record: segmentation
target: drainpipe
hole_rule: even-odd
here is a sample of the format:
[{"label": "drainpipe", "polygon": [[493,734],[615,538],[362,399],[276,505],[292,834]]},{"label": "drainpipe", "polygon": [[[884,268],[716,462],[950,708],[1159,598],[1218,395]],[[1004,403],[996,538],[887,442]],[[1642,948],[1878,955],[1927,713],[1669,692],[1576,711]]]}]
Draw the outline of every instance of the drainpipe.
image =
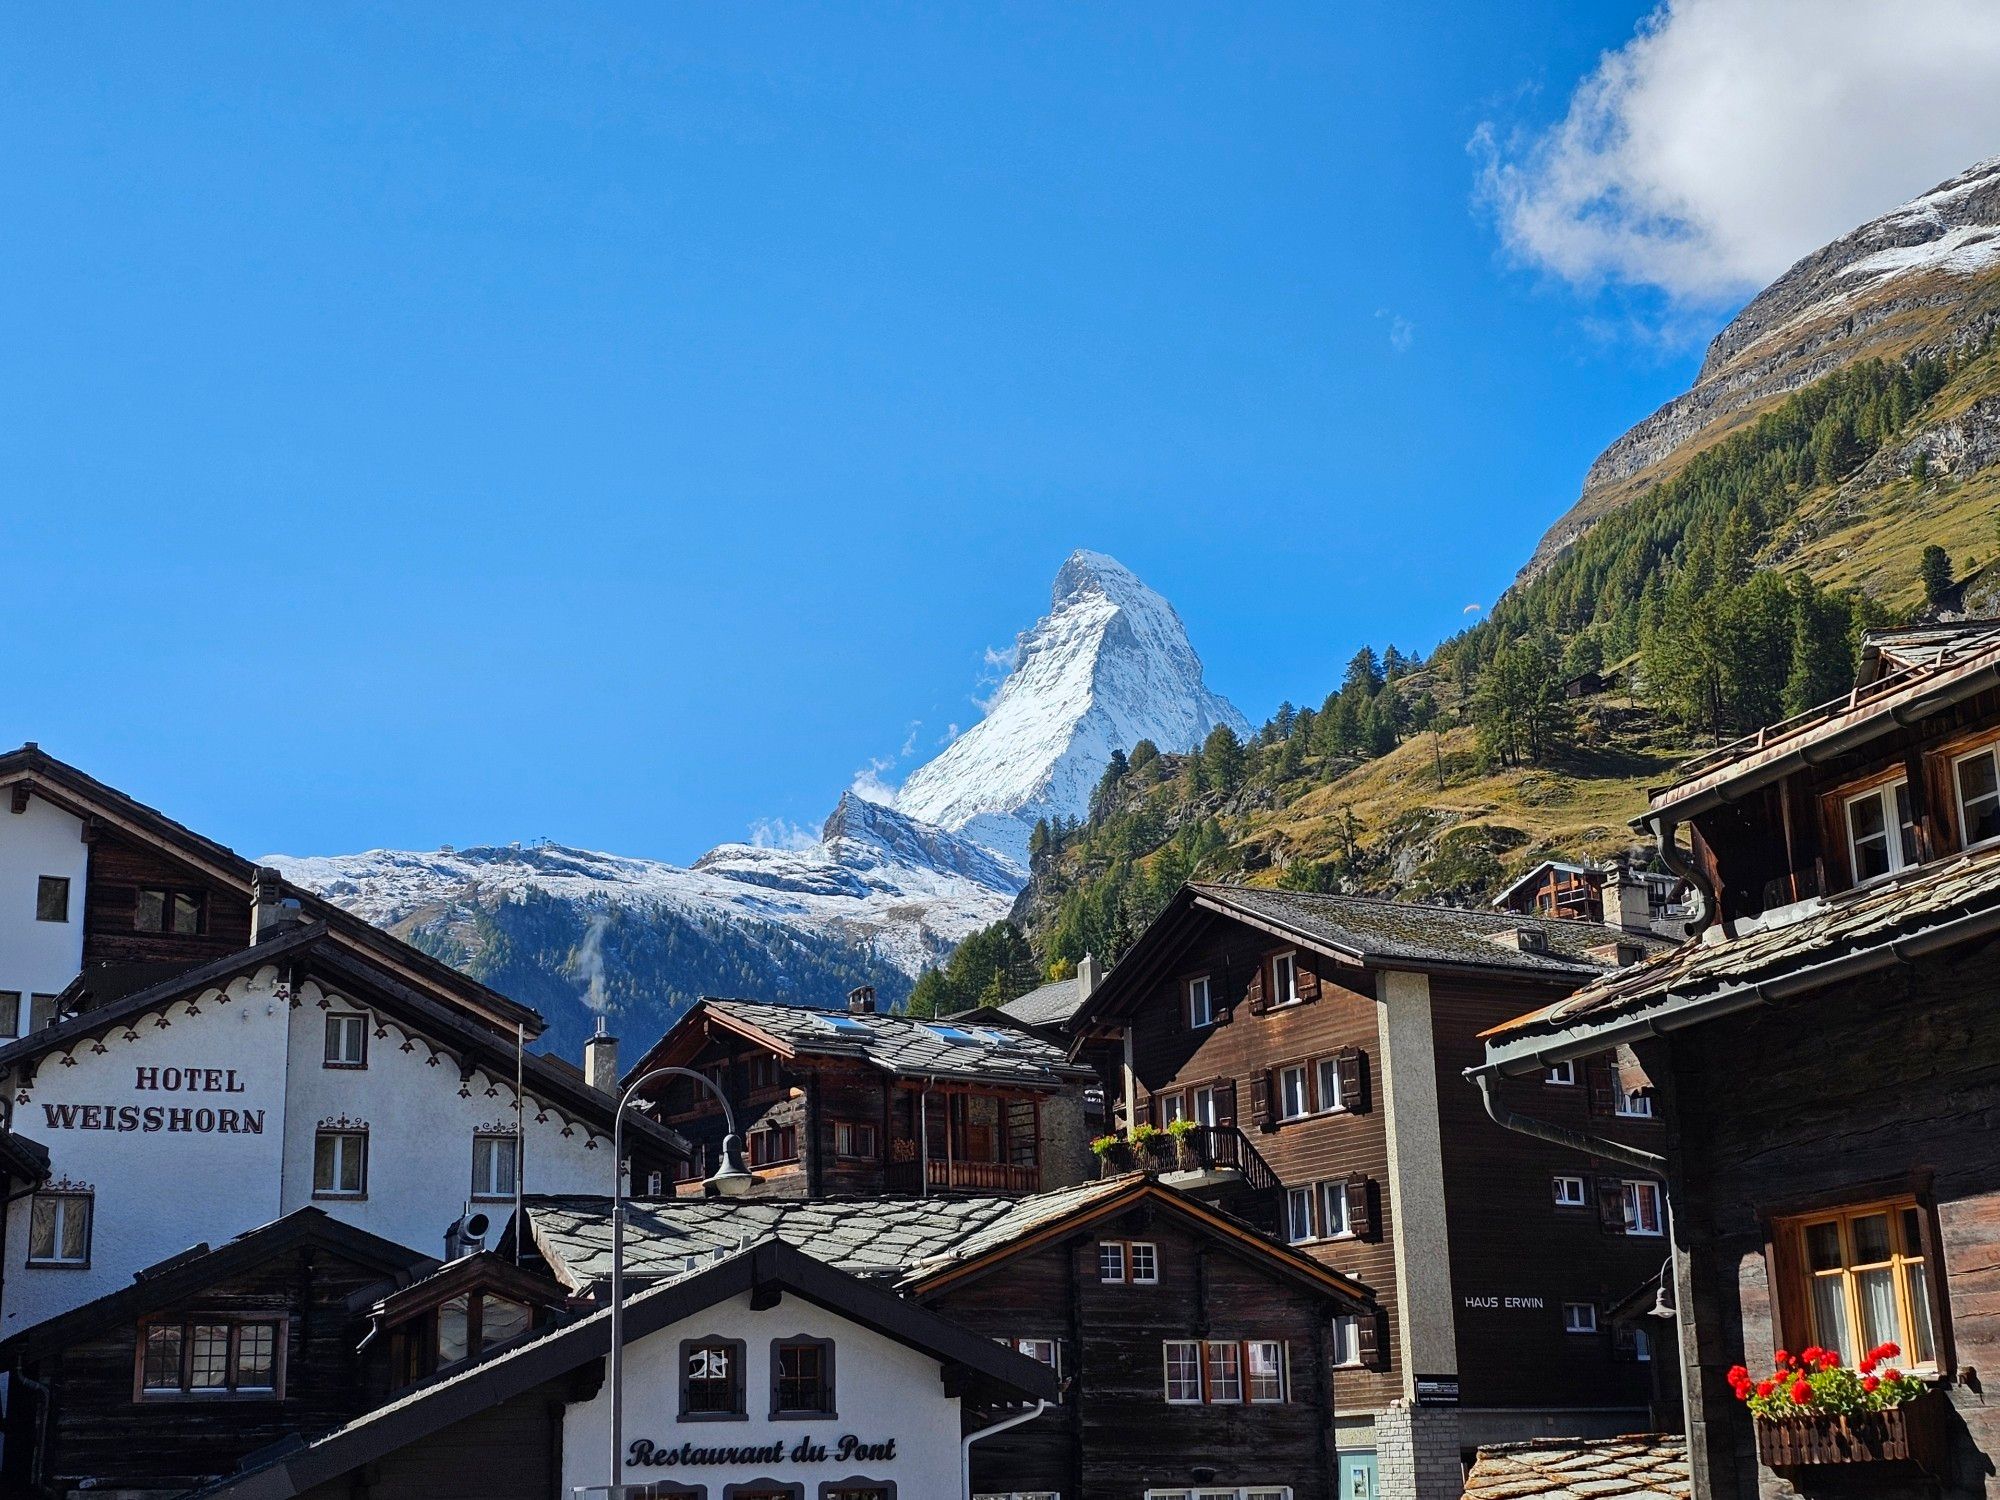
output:
[{"label": "drainpipe", "polygon": [[[1698,894],[1701,909],[1690,929],[1690,938],[1697,937],[1721,917],[1722,908],[1719,893],[1711,888],[1706,879],[1690,858],[1683,854],[1677,843],[1678,824],[1659,816],[1651,816],[1642,820],[1654,837],[1663,862]],[[1724,920],[1724,936],[1734,937],[1733,923]]]},{"label": "drainpipe", "polygon": [[961,1484],[959,1492],[961,1500],[971,1500],[970,1466],[971,1450],[975,1443],[1031,1421],[1047,1410],[1051,1403],[1041,1398],[1033,1408],[967,1434],[961,1442]]},{"label": "drainpipe", "polygon": [[1493,1088],[1493,1079],[1485,1071],[1470,1071],[1471,1080],[1478,1086],[1487,1114],[1503,1128],[1588,1154],[1601,1157],[1643,1170],[1665,1174],[1666,1162],[1662,1156],[1599,1137],[1518,1114],[1499,1102]]}]

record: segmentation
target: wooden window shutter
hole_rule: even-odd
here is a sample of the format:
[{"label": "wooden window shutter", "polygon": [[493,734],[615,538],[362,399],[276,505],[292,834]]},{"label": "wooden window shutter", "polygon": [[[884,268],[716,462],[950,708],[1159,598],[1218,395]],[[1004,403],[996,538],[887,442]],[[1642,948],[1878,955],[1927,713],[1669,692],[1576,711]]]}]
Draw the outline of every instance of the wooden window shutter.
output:
[{"label": "wooden window shutter", "polygon": [[1251,1114],[1253,1122],[1262,1130],[1276,1129],[1272,1114],[1272,1086],[1271,1075],[1267,1070],[1253,1075],[1251,1082]]},{"label": "wooden window shutter", "polygon": [[1365,1312],[1356,1317],[1356,1344],[1359,1361],[1365,1367],[1377,1370],[1387,1368],[1385,1353],[1387,1342],[1383,1335],[1383,1313],[1378,1309],[1372,1312]]},{"label": "wooden window shutter", "polygon": [[1596,1185],[1596,1194],[1600,1225],[1605,1232],[1624,1234],[1626,1227],[1624,1185],[1621,1180],[1614,1178],[1598,1178]]},{"label": "wooden window shutter", "polygon": [[1608,1059],[1599,1055],[1586,1061],[1585,1072],[1588,1088],[1588,1107],[1594,1114],[1615,1115],[1617,1101],[1615,1077]]},{"label": "wooden window shutter", "polygon": [[1343,1107],[1358,1114],[1369,1109],[1367,1056],[1358,1048],[1347,1048],[1337,1054],[1336,1062]]},{"label": "wooden window shutter", "polygon": [[1314,969],[1303,960],[1303,954],[1294,956],[1294,968],[1296,989],[1299,999],[1303,1002],[1315,1001],[1320,998],[1321,986],[1319,977]]},{"label": "wooden window shutter", "polygon": [[1372,1184],[1365,1174],[1355,1173],[1345,1180],[1344,1191],[1348,1230],[1361,1239],[1372,1240],[1376,1238],[1377,1230]]},{"label": "wooden window shutter", "polygon": [[1232,1079],[1215,1084],[1217,1117],[1219,1126],[1234,1126],[1236,1122],[1236,1085]]},{"label": "wooden window shutter", "polygon": [[1264,970],[1264,966],[1260,963],[1252,971],[1246,988],[1245,1001],[1252,1014],[1263,1014],[1268,1008]]}]

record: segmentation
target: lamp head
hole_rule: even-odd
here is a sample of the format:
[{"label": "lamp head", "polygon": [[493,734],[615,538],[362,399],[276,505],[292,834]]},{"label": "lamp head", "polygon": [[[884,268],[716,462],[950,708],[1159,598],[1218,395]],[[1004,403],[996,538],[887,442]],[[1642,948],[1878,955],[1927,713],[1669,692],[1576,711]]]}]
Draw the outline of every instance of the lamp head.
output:
[{"label": "lamp head", "polygon": [[717,1169],[703,1184],[705,1192],[711,1196],[735,1197],[744,1194],[755,1184],[756,1179],[743,1162],[739,1137],[732,1134],[725,1137],[721,1152],[721,1159]]}]

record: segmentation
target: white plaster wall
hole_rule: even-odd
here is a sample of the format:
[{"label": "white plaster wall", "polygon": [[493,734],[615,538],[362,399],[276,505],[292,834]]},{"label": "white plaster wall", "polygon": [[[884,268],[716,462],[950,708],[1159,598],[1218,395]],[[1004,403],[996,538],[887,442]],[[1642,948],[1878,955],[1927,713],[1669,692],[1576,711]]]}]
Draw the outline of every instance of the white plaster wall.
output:
[{"label": "white plaster wall", "polygon": [[[276,1217],[285,1114],[287,1005],[274,994],[277,972],[270,968],[229,985],[227,1003],[215,989],[162,1015],[139,1018],[130,1028],[135,1040],[116,1029],[99,1044],[83,1040],[72,1053],[47,1054],[23,1104],[17,1090],[10,1103],[14,1126],[50,1150],[53,1179],[88,1184],[95,1192],[91,1263],[86,1269],[27,1267],[30,1202],[24,1198],[9,1207],[5,1230],[6,1273],[0,1331],[8,1334],[131,1283],[133,1273],[201,1241],[218,1244]],[[202,1133],[170,1130],[164,1115],[155,1131],[142,1128],[148,1108],[262,1110],[261,1133]],[[139,1088],[139,1068],[223,1070],[235,1070],[236,1092]],[[78,1129],[87,1107],[100,1122],[132,1109],[141,1129]],[[73,1106],[72,1129],[52,1122]]]},{"label": "white plaster wall", "polygon": [[[959,1494],[960,1411],[958,1399],[945,1396],[937,1361],[789,1294],[775,1308],[753,1311],[746,1293],[626,1346],[623,1431],[628,1453],[635,1439],[649,1439],[659,1446],[754,1446],[782,1440],[788,1452],[804,1436],[829,1449],[827,1461],[752,1467],[628,1467],[620,1482],[679,1480],[707,1484],[712,1500],[720,1500],[725,1486],[765,1477],[804,1485],[807,1500],[816,1500],[821,1482],[858,1476],[895,1482],[899,1500],[946,1500]],[[745,1340],[747,1420],[678,1424],[678,1357],[680,1340],[711,1335]],[[802,1334],[834,1340],[836,1419],[771,1421],[767,1416],[771,1340]],[[567,1408],[563,1434],[563,1497],[579,1485],[603,1485],[609,1481],[609,1381],[591,1401]],[[895,1438],[895,1459],[841,1463],[830,1457],[841,1436],[850,1434],[870,1444]]]},{"label": "white plaster wall", "polygon": [[[282,1212],[309,1205],[425,1254],[442,1255],[444,1230],[463,1212],[471,1190],[473,1137],[485,1125],[513,1129],[515,1096],[511,1070],[502,1078],[475,1071],[461,1100],[459,1065],[444,1054],[431,1066],[432,1048],[392,1019],[308,981],[290,1015],[291,1059],[283,1165]],[[526,1193],[610,1193],[613,1181],[610,1139],[537,1104],[531,1094],[526,1111]],[[314,1141],[322,1120],[364,1121],[370,1137],[365,1200],[312,1198]],[[366,1068],[332,1069],[325,1066],[325,1016],[322,999],[334,1010],[371,1014]],[[492,1243],[511,1218],[511,1203],[479,1204],[493,1221]]]},{"label": "white plaster wall", "polygon": [[[82,842],[80,820],[31,794],[25,813],[11,813],[11,803],[0,807],[0,990],[21,992],[24,998],[32,993],[58,993],[80,972],[88,846]],[[43,922],[36,919],[38,880],[43,875],[67,877],[71,881],[69,922]]]}]

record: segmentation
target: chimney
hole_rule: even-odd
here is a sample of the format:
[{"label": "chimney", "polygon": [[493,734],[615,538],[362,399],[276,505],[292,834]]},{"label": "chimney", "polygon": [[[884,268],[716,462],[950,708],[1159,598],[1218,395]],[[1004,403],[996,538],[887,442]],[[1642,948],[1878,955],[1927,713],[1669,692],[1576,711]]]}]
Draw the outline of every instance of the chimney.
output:
[{"label": "chimney", "polygon": [[1095,956],[1087,952],[1077,963],[1076,981],[1079,1000],[1088,999],[1097,988],[1100,978],[1099,968]]},{"label": "chimney", "polygon": [[615,1097],[619,1094],[618,1039],[606,1032],[604,1016],[599,1014],[595,1035],[587,1042],[584,1051],[584,1070],[587,1084],[592,1088]]},{"label": "chimney", "polygon": [[251,903],[253,944],[261,944],[303,924],[305,919],[298,898],[286,894],[282,875],[276,868],[259,866],[254,872]]},{"label": "chimney", "polygon": [[1653,928],[1650,896],[1646,882],[1622,863],[1612,871],[1606,886],[1605,908],[1607,923],[1629,933],[1651,933]]},{"label": "chimney", "polygon": [[872,986],[863,985],[851,990],[847,996],[847,1009],[850,1014],[867,1015],[876,1013],[876,989]]}]

